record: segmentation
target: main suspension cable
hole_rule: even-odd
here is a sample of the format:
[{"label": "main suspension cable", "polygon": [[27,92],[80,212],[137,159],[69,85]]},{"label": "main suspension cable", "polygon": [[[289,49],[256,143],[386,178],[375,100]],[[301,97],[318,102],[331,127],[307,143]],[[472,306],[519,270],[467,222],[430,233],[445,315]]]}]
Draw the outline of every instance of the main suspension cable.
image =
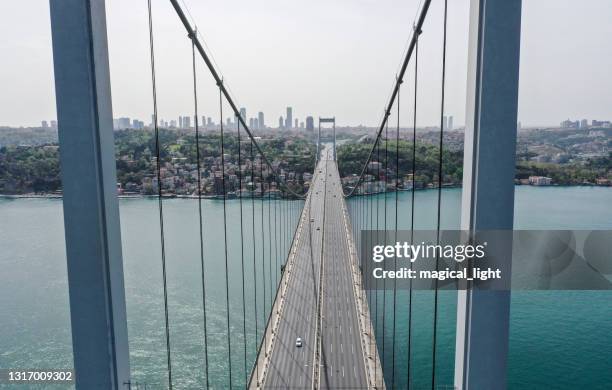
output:
[{"label": "main suspension cable", "polygon": [[405,57],[388,103],[381,123],[376,134],[376,138],[362,169],[357,182],[353,188],[348,193],[344,193],[345,198],[353,195],[359,184],[363,182],[367,167],[372,158],[378,144],[383,131],[398,93],[399,87],[402,81],[410,59],[415,49],[418,38],[422,31],[422,27],[430,5],[432,0],[425,0],[418,19],[414,26],[413,34]]},{"label": "main suspension cable", "polygon": [[[262,161],[266,163],[274,177],[279,177],[271,161],[267,158],[247,124],[246,119],[241,116],[237,106],[231,96],[221,77],[217,71],[210,57],[204,48],[198,36],[195,32],[195,27],[192,27],[191,23],[177,0],[169,0],[186,30],[188,34],[193,36],[193,40],[197,50],[205,63],[216,83],[236,117],[253,143],[256,150],[261,157]],[[296,194],[291,188],[287,187],[287,191],[299,198],[304,198],[306,194]]]}]

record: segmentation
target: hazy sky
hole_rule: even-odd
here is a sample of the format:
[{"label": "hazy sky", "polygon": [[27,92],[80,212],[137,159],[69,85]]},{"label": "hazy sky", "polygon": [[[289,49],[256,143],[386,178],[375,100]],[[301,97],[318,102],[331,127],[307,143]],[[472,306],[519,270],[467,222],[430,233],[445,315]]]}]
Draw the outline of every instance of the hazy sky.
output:
[{"label": "hazy sky", "polygon": [[[340,125],[378,125],[411,30],[419,0],[223,0],[184,0],[239,105],[245,106],[249,117],[263,110],[268,125],[276,126],[287,105],[294,107],[294,118],[335,115]],[[566,118],[612,119],[612,22],[612,3],[608,0],[523,0],[523,15],[519,110],[519,118],[524,126],[555,124]],[[25,0],[17,2],[0,2],[0,125],[39,125],[41,120],[55,118],[55,109],[48,0]],[[152,112],[146,5],[146,0],[106,0],[114,117],[136,117],[148,123]],[[160,118],[168,120],[193,113],[190,44],[168,0],[153,0]],[[422,37],[419,79],[419,125],[439,124],[440,62],[442,35],[442,0],[434,0]],[[469,0],[449,0],[449,22],[447,80],[447,115],[454,115],[457,126],[464,122]],[[218,120],[217,91],[201,62],[198,66],[200,103],[199,112]],[[413,74],[408,74],[402,93],[402,124],[409,125]]]}]

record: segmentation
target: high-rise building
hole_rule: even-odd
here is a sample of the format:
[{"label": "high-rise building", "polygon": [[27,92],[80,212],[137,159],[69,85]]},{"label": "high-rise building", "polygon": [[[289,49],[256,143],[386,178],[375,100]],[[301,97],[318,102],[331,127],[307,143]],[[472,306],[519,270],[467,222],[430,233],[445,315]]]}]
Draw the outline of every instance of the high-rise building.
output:
[{"label": "high-rise building", "polygon": [[130,118],[126,117],[122,117],[118,119],[118,129],[126,129],[131,127],[131,123]]},{"label": "high-rise building", "polygon": [[214,124],[211,117],[208,117],[207,120],[207,125],[210,127],[214,126]]},{"label": "high-rise building", "polygon": [[254,118],[249,118],[249,127],[250,129],[254,129],[255,128],[254,123]]},{"label": "high-rise building", "polygon": [[[143,129],[144,127],[144,122],[136,119],[133,119],[132,124],[132,128],[135,129]],[[166,126],[164,127],[167,127],[167,123]]]},{"label": "high-rise building", "polygon": [[448,131],[452,131],[453,129],[453,116],[449,116],[448,119],[447,127]]},{"label": "high-rise building", "polygon": [[44,119],[41,123],[41,127],[44,129],[46,129],[50,126],[48,126],[48,122],[45,120]]},{"label": "high-rise building", "polygon": [[287,130],[291,129],[292,127],[293,122],[292,111],[292,107],[287,107],[286,109],[286,113],[285,126]]},{"label": "high-rise building", "polygon": [[179,116],[179,128],[183,128],[183,117],[181,116]]},{"label": "high-rise building", "polygon": [[[579,127],[580,123],[579,121],[572,121],[568,119],[562,122],[561,123],[561,127],[564,128],[575,128],[577,129]],[[594,124],[593,124],[594,126],[596,125]]]},{"label": "high-rise building", "polygon": [[53,130],[57,130],[58,129],[57,122],[56,120],[51,120],[50,123],[51,123],[51,127]]},{"label": "high-rise building", "polygon": [[241,109],[240,107],[240,115],[245,122],[246,122],[247,119],[246,108],[242,107]]},{"label": "high-rise building", "polygon": [[299,124],[297,117],[294,121],[294,127],[295,129],[299,128],[298,124]]},{"label": "high-rise building", "polygon": [[176,120],[171,120],[170,123],[170,128],[176,128],[176,124],[177,124]]},{"label": "high-rise building", "polygon": [[253,128],[259,130],[260,128],[258,118],[253,118]]},{"label": "high-rise building", "polygon": [[281,129],[285,128],[284,127],[283,117],[281,116],[279,117],[279,121],[278,125],[279,124],[278,128]]},{"label": "high-rise building", "polygon": [[586,119],[582,119],[580,123],[580,127],[581,129],[585,129],[589,127],[588,122],[588,120]]},{"label": "high-rise building", "polygon": [[312,116],[307,116],[306,119],[306,130],[309,131],[314,131],[314,120]]},{"label": "high-rise building", "polygon": [[260,111],[258,114],[258,122],[260,130],[265,128],[264,113]]},{"label": "high-rise building", "polygon": [[183,124],[185,128],[189,129],[191,126],[191,117],[189,116],[184,116],[183,120]]}]

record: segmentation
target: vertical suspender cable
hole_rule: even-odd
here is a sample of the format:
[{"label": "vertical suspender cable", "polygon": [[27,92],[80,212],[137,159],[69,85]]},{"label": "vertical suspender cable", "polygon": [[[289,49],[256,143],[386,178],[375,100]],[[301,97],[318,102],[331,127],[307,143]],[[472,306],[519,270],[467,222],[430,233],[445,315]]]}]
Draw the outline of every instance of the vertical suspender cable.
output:
[{"label": "vertical suspender cable", "polygon": [[[373,199],[374,195],[372,191],[368,191],[368,200],[369,208],[368,212],[369,216],[369,227],[368,225],[369,233],[369,246],[367,247],[372,247],[373,243],[373,232],[372,234],[374,224],[373,223]],[[372,293],[372,281],[370,277],[371,268],[372,264],[370,264],[370,267],[366,267],[368,270],[366,274],[367,277],[368,291],[369,296],[368,303],[370,309],[370,313],[372,312],[371,307],[372,302],[373,304]],[[370,314],[370,351],[372,351],[374,338],[373,325],[372,317]],[[370,262],[366,262],[367,266]]]},{"label": "vertical suspender cable", "polygon": [[[274,242],[275,252],[274,250],[276,261],[276,272],[277,278],[275,288],[278,289],[280,277],[280,259],[278,249],[278,217],[277,213],[278,203],[278,193],[276,193],[274,201]],[[278,187],[278,182],[277,185]]]},{"label": "vertical suspender cable", "polygon": [[161,255],[164,305],[165,331],[167,363],[168,381],[168,388],[172,390],[172,373],[171,354],[168,307],[167,280],[165,250],[165,240],[164,235],[163,212],[162,190],[161,171],[161,166],[160,157],[161,159],[157,107],[157,95],[156,84],[153,28],[151,0],[147,0],[148,12],[149,36],[150,56],[152,83],[153,113],[153,122],[155,134],[156,164],[156,171],[158,186],[158,203],[160,227]]},{"label": "vertical suspender cable", "polygon": [[[396,167],[395,194],[395,229],[394,242],[397,242],[398,236],[398,207],[399,203],[398,201],[399,193],[400,169],[399,156],[400,112],[400,96],[402,80],[398,80],[400,84],[400,88],[398,88],[397,101],[397,119],[396,142],[396,146],[395,151],[396,155],[396,159],[395,163]],[[393,301],[393,333],[392,338],[393,342],[392,349],[392,371],[391,388],[394,388],[395,384],[395,354],[396,320],[397,281],[394,278]],[[394,255],[394,270],[397,269],[397,257]]]},{"label": "vertical suspender cable", "polygon": [[265,243],[264,220],[264,189],[263,164],[263,160],[260,155],[260,168],[261,190],[261,215],[262,255],[263,284],[263,309],[264,321],[263,319],[264,327],[263,343],[264,357],[267,353],[267,349],[266,345],[267,339],[266,319],[265,321],[266,313],[266,282],[265,259]]},{"label": "vertical suspender cable", "polygon": [[220,85],[219,88],[220,121],[220,133],[221,155],[222,180],[223,194],[223,203],[224,249],[225,265],[226,309],[227,335],[228,357],[228,364],[229,386],[231,389],[232,385],[231,339],[230,328],[230,316],[229,293],[229,281],[228,252],[227,229],[226,191],[225,174],[224,142],[223,111],[223,96]]},{"label": "vertical suspender cable", "polygon": [[[252,191],[251,195],[252,217],[252,234],[253,256],[254,291],[255,336],[255,353],[257,356],[257,341],[259,336],[258,327],[258,304],[257,275],[256,252],[256,244],[255,221],[255,197],[256,193],[255,180],[255,161],[253,143],[253,139],[250,139],[250,152],[251,174]],[[256,360],[255,362],[256,370],[256,383],[259,383],[259,367]]]},{"label": "vertical suspender cable", "polygon": [[197,86],[195,52],[195,46],[192,38],[192,57],[193,75],[194,97],[195,129],[196,145],[197,181],[198,191],[197,189],[198,199],[199,229],[201,274],[202,288],[203,315],[204,339],[206,388],[209,388],[209,374],[207,324],[206,297],[205,269],[204,256],[204,249],[202,207],[202,189],[201,176],[202,172],[201,167],[200,144],[199,134],[198,111]]},{"label": "vertical suspender cable", "polygon": [[[444,0],[443,43],[442,64],[441,97],[440,128],[439,153],[438,180],[437,225],[437,245],[440,241],[441,215],[441,204],[443,177],[443,147],[444,125],[445,95],[446,48],[447,30],[447,10],[448,0]],[[438,313],[438,280],[435,278],[434,307],[433,340],[432,353],[432,390],[435,390],[436,358],[436,354]],[[438,269],[439,257],[437,253],[436,260],[436,270]]]},{"label": "vertical suspender cable", "polygon": [[[416,132],[418,85],[418,64],[419,44],[418,35],[421,31],[415,31],[417,38],[415,46],[415,64],[414,87],[413,127],[412,164],[412,180],[411,203],[411,244],[413,243],[414,237],[415,215],[415,210],[416,160]],[[407,368],[407,388],[410,389],[411,371],[411,358],[412,336],[412,300],[413,296],[412,285],[412,279],[409,283],[408,324],[408,335]],[[412,269],[412,261],[409,268]]]},{"label": "vertical suspender cable", "polygon": [[[377,347],[376,336],[378,332],[378,321],[379,299],[378,280],[373,282],[374,288],[375,297],[374,324],[374,346]],[[380,188],[376,188],[372,196],[376,203],[376,241],[380,240],[379,225],[379,206],[380,204],[379,193]],[[381,164],[380,151],[380,142],[377,141],[376,174],[376,180],[375,184],[380,184],[380,168]],[[375,383],[377,382],[378,366],[378,359],[374,359],[375,374],[374,372]],[[381,243],[375,242],[375,245],[379,245]],[[378,185],[375,187],[379,187]]]},{"label": "vertical suspender cable", "polygon": [[245,282],[244,252],[244,242],[243,219],[242,178],[243,174],[242,169],[241,134],[240,127],[240,121],[237,121],[238,152],[238,172],[239,194],[240,222],[241,259],[242,292],[243,314],[243,332],[244,354],[244,361],[245,383],[249,382],[248,381],[247,358],[247,344],[246,321],[246,305]]},{"label": "vertical suspender cable", "polygon": [[[270,288],[270,314],[272,313],[273,299],[273,292],[274,290],[272,280],[272,237],[271,214],[271,183],[269,184],[268,193],[268,239],[269,243],[268,247],[269,261],[269,266],[270,274],[269,272]],[[276,278],[276,269],[274,274]]]},{"label": "vertical suspender cable", "polygon": [[[384,245],[387,245],[387,182],[388,160],[388,132],[389,122],[387,121],[385,129],[385,145],[384,168],[383,173],[385,177],[384,200]],[[382,329],[382,357],[381,366],[384,370],[385,365],[385,361],[386,327],[386,297],[387,293],[386,286],[386,277],[383,281],[383,306]]]}]

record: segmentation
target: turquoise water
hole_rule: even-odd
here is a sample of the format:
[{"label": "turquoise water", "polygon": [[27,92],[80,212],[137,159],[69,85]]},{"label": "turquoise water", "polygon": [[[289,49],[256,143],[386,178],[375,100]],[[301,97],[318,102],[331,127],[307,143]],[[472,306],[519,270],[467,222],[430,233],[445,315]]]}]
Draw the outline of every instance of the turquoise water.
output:
[{"label": "turquoise water", "polygon": [[[72,360],[61,199],[0,199],[0,330],[0,367],[65,368],[72,366]],[[508,388],[515,389],[609,389],[612,382],[612,294],[605,292],[518,292],[512,298]],[[166,375],[157,202],[149,199],[120,200],[132,376],[134,380],[148,383],[150,388],[164,388]],[[203,314],[202,310],[197,201],[175,199],[165,201],[165,216],[174,388],[198,388],[204,383]],[[518,228],[612,229],[612,189],[579,187],[549,188],[517,187],[515,223]],[[224,253],[218,244],[223,238],[221,201],[204,201],[208,337],[210,383],[216,388],[228,388]],[[264,325],[265,311],[269,311],[270,289],[277,281],[276,255],[271,257],[267,225],[261,230],[261,205],[256,202],[256,263],[253,267],[251,215],[250,203],[245,203],[245,273],[247,297],[247,351],[248,369],[254,358],[256,344],[254,278],[256,271],[258,283],[257,305],[259,338]],[[411,380],[415,388],[430,388],[432,342],[433,294],[422,290],[413,296]],[[233,384],[240,387],[245,380],[239,224],[234,224],[230,232],[230,324]],[[439,299],[439,318],[436,367],[438,385],[453,383],[455,293],[441,291]],[[406,292],[398,292],[394,385],[400,389],[406,386],[406,350],[407,318]],[[437,193],[433,191],[417,192],[416,228],[435,227]],[[457,227],[459,222],[460,189],[443,190],[443,227]],[[384,361],[387,383],[391,383],[392,342],[392,314],[387,314],[385,326]],[[409,193],[400,193],[400,228],[409,226]],[[371,310],[378,312],[377,333],[382,351],[382,292],[374,301]],[[239,206],[236,200],[228,203],[228,217],[234,221],[239,220]],[[267,285],[265,310],[263,300],[264,268]],[[385,298],[387,312],[391,311],[392,296],[388,294]],[[394,213],[390,194],[388,213]],[[267,240],[262,249],[261,232]],[[298,209],[298,202],[292,202],[293,211]],[[265,214],[270,203],[264,202]],[[277,207],[287,207],[280,200]]]},{"label": "turquoise water", "polygon": [[[612,292],[572,291],[519,291],[512,294],[508,385],[509,389],[608,389],[612,388]],[[585,187],[524,187],[517,187],[515,206],[515,229],[612,229],[612,189]],[[370,296],[370,308],[376,315],[374,320],[379,348],[388,387],[406,388],[408,381],[408,292],[399,290],[396,297],[396,311],[395,360],[393,356],[393,293],[380,291]],[[413,291],[412,338],[410,380],[413,389],[431,389],[433,342],[433,312],[434,296],[432,291]],[[440,291],[438,301],[438,317],[436,351],[436,385],[452,385],[454,373],[456,292]],[[437,190],[415,192],[415,229],[435,229],[437,213]],[[441,221],[442,229],[458,229],[460,224],[461,189],[443,190]],[[400,193],[398,229],[409,229],[411,217],[411,193]],[[395,194],[387,194],[387,226],[392,230],[395,225]],[[379,195],[377,201],[368,207],[379,210],[378,228],[384,229],[384,195]],[[354,209],[366,199],[353,198],[348,205]],[[383,313],[386,313],[384,327],[384,354],[382,350],[383,341]],[[392,368],[395,363],[395,375]]]}]

